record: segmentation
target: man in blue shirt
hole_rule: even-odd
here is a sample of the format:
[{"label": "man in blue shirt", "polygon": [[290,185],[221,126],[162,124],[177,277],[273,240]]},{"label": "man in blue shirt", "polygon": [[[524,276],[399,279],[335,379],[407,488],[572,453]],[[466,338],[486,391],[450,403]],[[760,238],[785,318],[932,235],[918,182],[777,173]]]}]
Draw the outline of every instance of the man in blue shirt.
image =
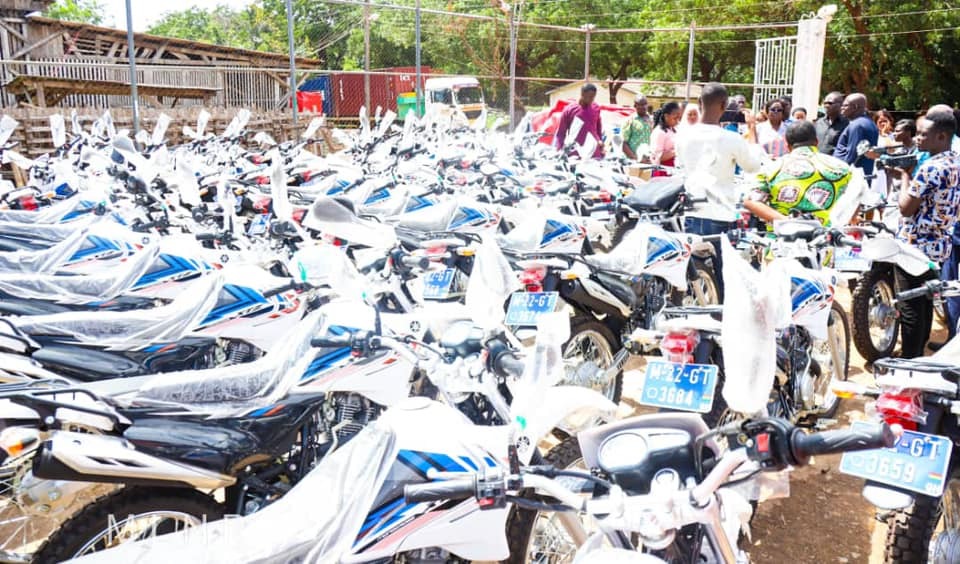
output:
[{"label": "man in blue shirt", "polygon": [[[833,156],[842,160],[851,165],[857,162],[858,158],[857,149],[858,144],[864,140],[868,141],[871,147],[877,146],[879,137],[879,131],[876,125],[867,113],[867,99],[863,94],[854,93],[847,96],[841,106],[841,114],[850,121],[839,137]],[[866,175],[873,174],[874,164],[872,160],[864,158],[858,163]]]}]

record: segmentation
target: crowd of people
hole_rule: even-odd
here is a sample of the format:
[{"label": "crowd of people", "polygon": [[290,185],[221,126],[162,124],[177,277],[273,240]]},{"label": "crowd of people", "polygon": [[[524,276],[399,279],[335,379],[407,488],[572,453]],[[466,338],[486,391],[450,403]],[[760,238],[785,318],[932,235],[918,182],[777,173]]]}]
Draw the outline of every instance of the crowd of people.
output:
[{"label": "crowd of people", "polygon": [[[634,107],[637,112],[621,128],[622,151],[628,158],[654,165],[655,175],[668,175],[680,170],[688,179],[700,176],[710,178],[709,185],[697,187],[708,200],[685,214],[686,231],[709,236],[732,230],[741,208],[767,223],[799,214],[829,224],[830,213],[857,170],[900,211],[897,239],[920,249],[938,269],[916,277],[897,267],[894,275],[898,292],[919,287],[938,273],[944,279],[957,279],[960,261],[960,159],[957,129],[960,112],[947,105],[934,105],[914,118],[896,119],[885,109],[870,112],[866,95],[859,93],[828,92],[819,109],[794,107],[789,96],[771,99],[758,111],[750,110],[743,95],[729,96],[724,85],[713,83],[705,85],[697,103],[668,102],[652,113],[647,97],[637,96]],[[923,356],[926,347],[936,350],[943,343],[928,343],[933,319],[933,304],[926,298],[901,302],[902,356],[909,358]],[[577,142],[592,134],[598,142],[595,157],[604,156],[599,106],[595,102],[597,88],[589,83],[582,88],[580,101],[564,110],[554,144],[563,148],[566,132],[575,116],[585,120]],[[896,168],[890,176],[875,167],[875,159],[888,152],[916,155],[916,165],[909,169]],[[949,333],[953,338],[960,316],[960,297],[946,301]]]}]

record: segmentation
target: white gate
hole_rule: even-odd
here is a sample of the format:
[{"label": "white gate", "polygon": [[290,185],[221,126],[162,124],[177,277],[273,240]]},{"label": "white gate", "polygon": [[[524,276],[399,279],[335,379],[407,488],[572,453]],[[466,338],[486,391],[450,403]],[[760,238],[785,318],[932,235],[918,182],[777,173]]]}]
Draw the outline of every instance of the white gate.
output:
[{"label": "white gate", "polygon": [[756,41],[756,54],[752,108],[756,111],[760,110],[771,99],[786,95],[792,96],[793,92],[795,68],[797,49],[797,36],[762,39]]}]

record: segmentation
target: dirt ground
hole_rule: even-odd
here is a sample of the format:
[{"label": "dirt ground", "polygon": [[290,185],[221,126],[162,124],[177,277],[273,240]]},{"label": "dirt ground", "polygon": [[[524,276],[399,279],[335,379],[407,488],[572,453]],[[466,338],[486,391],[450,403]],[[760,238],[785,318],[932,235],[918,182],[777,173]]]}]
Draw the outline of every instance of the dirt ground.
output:
[{"label": "dirt ground", "polygon": [[[873,507],[860,496],[863,480],[838,472],[840,455],[816,458],[811,465],[792,472],[790,478],[790,497],[770,500],[761,504],[753,523],[750,555],[753,562],[764,564],[779,564],[786,562],[801,564],[867,564],[882,563],[886,526],[876,520]],[[852,399],[842,402],[837,426],[847,426],[853,421],[864,419],[862,401]],[[851,344],[850,379],[866,383],[872,379],[872,371]],[[636,380],[631,378],[628,364],[621,411],[645,410],[632,400],[637,389]],[[946,340],[946,330],[935,323],[932,341]],[[838,300],[850,316],[849,295],[843,290]]]}]

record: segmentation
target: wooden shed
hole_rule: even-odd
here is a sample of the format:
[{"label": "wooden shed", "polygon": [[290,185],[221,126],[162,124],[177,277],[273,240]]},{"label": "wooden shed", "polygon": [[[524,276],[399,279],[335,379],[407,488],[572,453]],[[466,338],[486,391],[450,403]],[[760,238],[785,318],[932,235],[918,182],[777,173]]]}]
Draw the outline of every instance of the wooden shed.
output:
[{"label": "wooden shed", "polygon": [[[0,84],[4,85],[0,103],[5,107],[20,105],[42,107],[58,105],[76,107],[130,107],[127,35],[125,30],[43,17],[38,13],[50,4],[50,0],[0,0]],[[168,108],[194,105],[278,109],[289,102],[288,54],[268,53],[140,33],[135,33],[134,41],[140,102],[149,107]],[[297,67],[304,70],[320,68],[320,60],[297,58]]]}]

